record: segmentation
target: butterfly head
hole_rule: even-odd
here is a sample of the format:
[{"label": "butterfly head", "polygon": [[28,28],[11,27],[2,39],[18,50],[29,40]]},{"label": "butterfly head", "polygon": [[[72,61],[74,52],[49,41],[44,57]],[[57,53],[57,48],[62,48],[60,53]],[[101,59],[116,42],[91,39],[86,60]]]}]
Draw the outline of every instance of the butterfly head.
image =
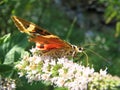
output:
[{"label": "butterfly head", "polygon": [[84,48],[83,50],[83,47],[78,47],[74,45],[72,45],[72,48],[77,52],[81,52],[79,53],[83,52]]}]

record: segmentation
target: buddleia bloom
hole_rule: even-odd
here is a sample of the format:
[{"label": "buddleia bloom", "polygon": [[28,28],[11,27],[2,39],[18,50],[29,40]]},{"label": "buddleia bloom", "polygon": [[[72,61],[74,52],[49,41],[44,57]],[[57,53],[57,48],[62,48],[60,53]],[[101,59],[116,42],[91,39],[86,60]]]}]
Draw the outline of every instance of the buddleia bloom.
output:
[{"label": "buddleia bloom", "polygon": [[3,78],[1,75],[0,77],[0,90],[15,90],[16,88],[15,80],[10,78]]},{"label": "buddleia bloom", "polygon": [[103,70],[101,68],[100,72],[95,72],[94,68],[86,67],[82,65],[75,63],[67,58],[63,57],[64,58],[56,58],[56,59],[49,57],[45,57],[38,54],[39,51],[35,48],[34,48],[29,51],[33,54],[31,55],[25,55],[19,63],[15,66],[18,70],[19,71],[19,75],[20,77],[25,76],[28,80],[29,84],[30,82],[41,81],[48,82],[55,86],[60,87],[64,87],[69,89],[70,90],[112,90],[117,87],[120,86],[120,78],[111,76],[112,75],[107,74],[107,69]]}]

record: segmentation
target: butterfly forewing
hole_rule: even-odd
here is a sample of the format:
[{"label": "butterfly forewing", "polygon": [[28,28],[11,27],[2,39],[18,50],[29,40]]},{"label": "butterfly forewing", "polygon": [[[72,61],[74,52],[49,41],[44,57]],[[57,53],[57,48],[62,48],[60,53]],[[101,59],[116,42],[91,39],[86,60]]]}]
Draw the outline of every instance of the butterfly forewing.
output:
[{"label": "butterfly forewing", "polygon": [[16,16],[12,16],[12,18],[15,24],[21,32],[24,32],[30,34],[36,34],[45,35],[43,36],[47,35],[51,35],[51,33],[40,27],[31,22],[25,20]]},{"label": "butterfly forewing", "polygon": [[68,43],[63,40],[62,40],[57,36],[52,34],[46,30],[38,26],[31,22],[25,20],[16,16],[13,16],[12,18],[15,23],[15,24],[21,32],[27,33],[27,34],[31,35],[30,41],[32,41],[36,43],[36,47],[39,48],[43,55],[45,55],[55,57],[71,56],[77,52],[78,52],[78,51],[77,47],[72,47],[74,46]]}]

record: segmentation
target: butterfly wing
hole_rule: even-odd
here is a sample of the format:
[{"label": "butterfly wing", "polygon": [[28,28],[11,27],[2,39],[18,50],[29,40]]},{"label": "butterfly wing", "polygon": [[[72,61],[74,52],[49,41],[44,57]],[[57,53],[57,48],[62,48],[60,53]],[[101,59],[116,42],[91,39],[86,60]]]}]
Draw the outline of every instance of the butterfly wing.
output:
[{"label": "butterfly wing", "polygon": [[15,23],[15,24],[21,32],[24,32],[29,34],[30,35],[31,35],[30,41],[31,41],[35,42],[37,47],[41,50],[48,50],[60,48],[67,48],[65,47],[69,48],[72,46],[68,43],[60,39],[59,37],[52,34],[46,30],[38,26],[33,23],[27,21],[23,19],[16,16],[13,16],[12,18]]},{"label": "butterfly wing", "polygon": [[59,38],[59,37],[53,35],[50,35],[46,36],[37,36],[30,38],[30,41],[32,41],[36,43],[37,48],[39,48],[41,50],[48,50],[60,48],[66,48],[70,47],[70,45],[64,41]]},{"label": "butterfly wing", "polygon": [[51,35],[51,33],[44,29],[38,26],[31,22],[25,20],[21,18],[16,16],[12,16],[12,19],[19,30],[22,32],[28,33],[30,35],[34,33],[35,34],[45,35],[43,36],[47,35]]}]

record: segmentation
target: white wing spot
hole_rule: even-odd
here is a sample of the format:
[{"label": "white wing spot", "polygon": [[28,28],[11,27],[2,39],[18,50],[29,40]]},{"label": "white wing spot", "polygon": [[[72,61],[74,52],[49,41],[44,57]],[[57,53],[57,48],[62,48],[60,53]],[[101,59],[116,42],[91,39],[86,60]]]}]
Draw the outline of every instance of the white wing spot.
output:
[{"label": "white wing spot", "polygon": [[31,24],[30,25],[26,30],[31,31],[35,29],[35,25]]}]

